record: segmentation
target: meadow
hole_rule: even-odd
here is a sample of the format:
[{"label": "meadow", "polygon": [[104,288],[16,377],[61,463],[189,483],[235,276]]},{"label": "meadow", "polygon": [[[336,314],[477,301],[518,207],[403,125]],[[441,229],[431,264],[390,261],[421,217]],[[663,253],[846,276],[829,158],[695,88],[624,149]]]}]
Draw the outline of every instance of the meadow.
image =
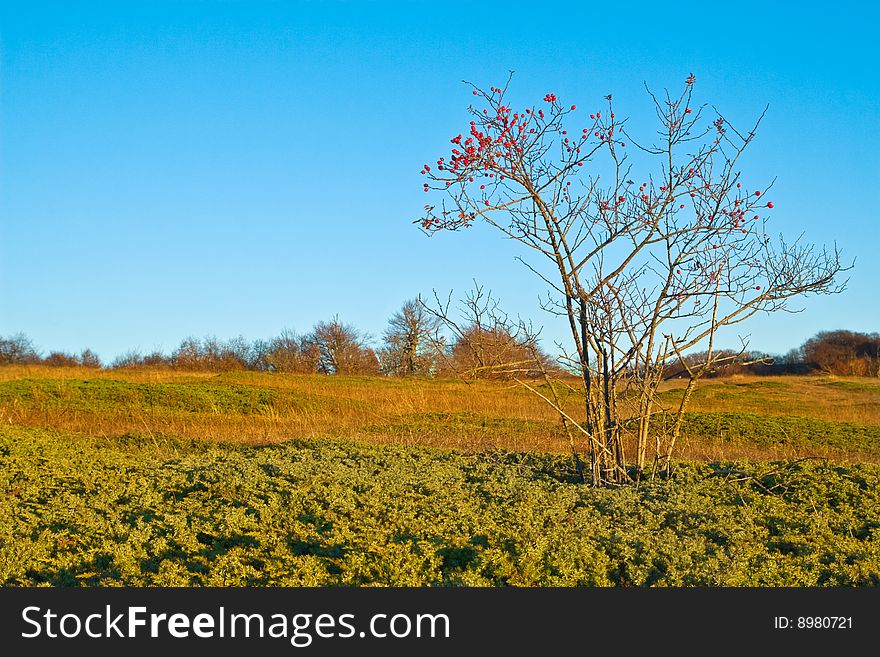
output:
[{"label": "meadow", "polygon": [[875,585],[880,576],[880,380],[827,377],[744,377],[704,381],[694,394],[675,478],[621,489],[594,489],[580,482],[571,470],[568,442],[550,408],[528,391],[508,383],[229,372],[218,374],[157,370],[100,370],[17,366],[0,368],[0,582],[4,585],[459,585],[738,586]]}]

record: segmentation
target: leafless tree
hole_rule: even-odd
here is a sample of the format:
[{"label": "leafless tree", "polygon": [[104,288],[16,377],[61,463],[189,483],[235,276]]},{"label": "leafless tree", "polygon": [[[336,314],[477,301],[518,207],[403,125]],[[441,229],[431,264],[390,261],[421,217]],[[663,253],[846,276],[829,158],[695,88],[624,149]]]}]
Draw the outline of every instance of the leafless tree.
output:
[{"label": "leafless tree", "polygon": [[0,337],[0,364],[34,364],[40,361],[40,355],[30,339],[23,333],[18,333],[5,338]]},{"label": "leafless tree", "polygon": [[[513,320],[501,309],[499,300],[475,281],[475,285],[453,309],[451,292],[444,302],[435,293],[433,303],[420,302],[425,311],[437,321],[430,342],[442,360],[445,372],[453,372],[464,379],[490,378],[499,379],[532,378],[540,376],[543,369],[556,370],[551,358],[539,347],[539,336],[529,323],[521,319]],[[439,336],[442,329],[450,334],[449,338]]]},{"label": "leafless tree", "polygon": [[[836,293],[844,288],[836,280],[843,267],[837,247],[829,252],[796,240],[770,239],[767,226],[770,185],[750,189],[739,170],[741,156],[754,138],[761,118],[747,131],[738,131],[716,110],[693,102],[694,75],[690,75],[681,94],[650,95],[659,125],[655,141],[641,144],[627,131],[626,121],[616,115],[610,94],[600,110],[582,111],[548,93],[540,107],[512,108],[506,88],[471,88],[477,102],[469,108],[471,120],[467,136],[453,136],[451,155],[423,168],[426,188],[446,195],[440,207],[430,204],[418,222],[428,232],[466,228],[480,219],[544,259],[524,263],[549,286],[545,308],[565,320],[572,338],[564,363],[583,380],[584,408],[578,421],[552,400],[548,399],[586,441],[593,484],[625,484],[646,474],[669,473],[687,405],[696,382],[717,363],[717,332],[759,314],[791,310],[790,300],[806,295]],[[695,349],[706,352],[705,361],[686,366],[687,383],[675,405],[664,405],[657,395],[667,365]]]},{"label": "leafless tree", "polygon": [[43,360],[44,364],[54,367],[73,367],[78,366],[80,362],[76,355],[60,351],[51,351]]},{"label": "leafless tree", "polygon": [[175,367],[186,370],[198,370],[204,368],[204,355],[202,351],[200,342],[196,337],[189,336],[183,340],[176,350],[172,352],[171,359]]},{"label": "leafless tree", "polygon": [[708,377],[729,376],[755,372],[760,373],[762,369],[756,369],[773,364],[774,358],[769,355],[745,350],[717,349],[712,353],[706,351],[692,352],[667,364],[664,371],[664,379],[689,378],[688,369],[698,367],[708,360],[712,360],[712,366],[706,370],[703,376]]},{"label": "leafless tree", "polygon": [[839,375],[862,376],[880,376],[880,334],[868,334],[844,330],[820,332],[804,344],[801,351],[804,360],[821,371]]},{"label": "leafless tree", "polygon": [[439,327],[439,320],[427,311],[417,298],[405,302],[399,311],[394,312],[383,335],[383,347],[379,354],[382,372],[397,376],[432,375],[437,373],[439,357],[432,337],[436,334]]},{"label": "leafless tree", "polygon": [[209,336],[202,339],[191,337],[185,338],[171,356],[171,361],[176,368],[186,370],[220,371],[243,370],[248,368],[252,361],[252,346],[244,337],[240,336],[224,341],[213,336]]},{"label": "leafless tree", "polygon": [[79,362],[83,367],[99,369],[102,365],[100,357],[90,349],[83,350],[79,356]]},{"label": "leafless tree", "polygon": [[316,324],[309,337],[309,341],[318,348],[318,371],[327,374],[376,374],[379,370],[379,362],[375,352],[368,346],[368,337],[351,325],[341,322],[337,316],[330,320]]},{"label": "leafless tree", "polygon": [[140,367],[144,365],[144,359],[141,353],[136,350],[129,350],[115,357],[110,364],[110,369],[126,369]]},{"label": "leafless tree", "polygon": [[266,370],[290,373],[312,373],[318,371],[319,355],[319,346],[307,336],[301,336],[290,330],[284,329],[280,335],[269,341],[263,357]]}]

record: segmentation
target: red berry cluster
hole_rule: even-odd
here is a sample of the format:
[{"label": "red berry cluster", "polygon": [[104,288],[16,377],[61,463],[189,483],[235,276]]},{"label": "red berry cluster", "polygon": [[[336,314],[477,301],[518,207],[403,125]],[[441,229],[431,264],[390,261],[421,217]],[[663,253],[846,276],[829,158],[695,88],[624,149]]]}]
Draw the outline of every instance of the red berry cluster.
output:
[{"label": "red berry cluster", "polygon": [[[562,118],[577,110],[577,105],[562,105],[555,93],[547,93],[542,99],[551,106],[514,112],[505,99],[505,90],[492,85],[489,92],[476,88],[472,92],[486,103],[478,107],[471,105],[469,110],[473,118],[468,132],[451,137],[450,155],[436,159],[436,166],[425,164],[420,172],[430,180],[422,185],[425,193],[432,188],[447,189],[457,205],[458,221],[444,211],[440,220],[433,213],[433,207],[428,206],[428,217],[423,224],[427,229],[452,228],[468,224],[482,213],[500,205],[504,181],[525,182],[533,173],[531,156],[538,153],[542,158],[548,145],[557,138],[562,154],[559,170],[583,166],[587,158],[580,155],[583,147],[594,153],[598,147],[607,146],[613,155],[616,146],[625,146],[616,135],[623,130],[609,107],[606,117],[599,110],[589,115],[589,126],[571,136],[563,127]],[[725,120],[719,117],[713,124],[717,133],[714,147],[690,164],[669,172],[671,187],[643,184],[637,189],[620,189],[599,203],[597,221],[608,212],[619,213],[622,206],[635,213],[636,227],[642,230],[653,230],[660,210],[686,211],[687,206],[683,201],[689,194],[696,224],[717,233],[750,232],[746,227],[746,212],[757,206],[754,198],[740,194],[725,203],[726,189],[710,181],[709,157],[720,148],[719,143],[725,132]],[[686,129],[698,119],[684,118],[693,112],[686,102],[670,103],[668,129],[678,131]],[[560,199],[574,203],[571,182],[565,181],[559,188]],[[726,245],[723,239],[717,244],[709,245],[716,249]],[[773,209],[772,202],[763,206]]]}]

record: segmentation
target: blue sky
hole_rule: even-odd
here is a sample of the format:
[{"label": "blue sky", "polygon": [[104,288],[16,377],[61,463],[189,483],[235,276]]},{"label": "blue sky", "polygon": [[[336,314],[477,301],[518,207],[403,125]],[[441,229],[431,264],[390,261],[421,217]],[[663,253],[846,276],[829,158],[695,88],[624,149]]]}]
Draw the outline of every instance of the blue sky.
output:
[{"label": "blue sky", "polygon": [[741,168],[753,181],[777,178],[773,229],[841,247],[856,262],[846,294],[806,301],[803,314],[756,318],[743,328],[755,348],[782,353],[822,329],[880,330],[877,193],[880,189],[880,75],[874,30],[880,17],[876,4],[838,2],[822,12],[800,3],[676,3],[674,9],[638,1],[615,7],[593,3],[104,2],[50,3],[31,1],[0,4],[0,336],[24,330],[43,349],[95,349],[105,360],[130,348],[171,350],[186,335],[269,337],[286,327],[301,331],[332,314],[379,335],[389,315],[406,299],[433,289],[464,291],[474,278],[493,290],[507,308],[544,324],[547,338],[561,337],[565,329],[537,307],[541,283],[513,259],[520,251],[486,228],[428,238],[412,224],[425,202],[419,168],[448,151],[448,139],[468,125],[466,78],[488,88],[516,70],[512,90],[521,100],[538,102],[548,91],[582,106],[597,106],[608,92],[636,130],[649,131],[650,105],[642,86],[678,88],[690,71],[697,75],[696,99],[714,104],[735,123],[746,124],[770,105],[760,133]]}]

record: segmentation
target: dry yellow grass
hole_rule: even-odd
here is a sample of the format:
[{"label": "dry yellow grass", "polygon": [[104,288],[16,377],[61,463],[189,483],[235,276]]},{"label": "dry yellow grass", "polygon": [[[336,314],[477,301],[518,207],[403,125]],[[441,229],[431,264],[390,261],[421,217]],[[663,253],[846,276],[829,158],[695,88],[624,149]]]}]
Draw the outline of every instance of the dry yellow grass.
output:
[{"label": "dry yellow grass", "polygon": [[[391,379],[376,377],[337,377],[246,372],[213,373],[150,369],[102,371],[89,369],[9,366],[0,368],[0,387],[37,380],[26,396],[12,393],[0,399],[0,422],[77,431],[93,435],[141,434],[159,441],[168,436],[251,444],[267,444],[302,437],[341,436],[377,443],[413,444],[469,450],[569,451],[569,443],[556,414],[544,401],[515,383]],[[824,377],[736,377],[703,381],[695,393],[690,411],[712,413],[752,413],[764,416],[794,416],[830,422],[848,422],[866,427],[880,427],[880,380]],[[679,456],[692,459],[777,458],[800,456],[826,456],[847,460],[876,460],[872,453],[828,447],[773,447],[725,441],[723,436],[684,436]],[[159,391],[171,385],[176,390],[258,390],[270,392],[270,401],[240,410],[209,406],[197,408],[154,406],[131,392],[144,383]],[[76,386],[81,382],[120,382],[111,402],[84,406]],[[566,396],[566,410],[578,416],[580,405],[576,394]],[[679,382],[668,383],[662,396],[670,401]]]},{"label": "dry yellow grass", "polygon": [[[880,427],[880,379],[859,377],[813,376],[766,377],[752,376],[734,376],[729,378],[707,379],[700,383],[690,406],[691,411],[718,412],[746,412],[764,415],[791,415],[835,422],[845,422]],[[684,382],[669,382],[663,388],[668,390],[683,386]]]}]

